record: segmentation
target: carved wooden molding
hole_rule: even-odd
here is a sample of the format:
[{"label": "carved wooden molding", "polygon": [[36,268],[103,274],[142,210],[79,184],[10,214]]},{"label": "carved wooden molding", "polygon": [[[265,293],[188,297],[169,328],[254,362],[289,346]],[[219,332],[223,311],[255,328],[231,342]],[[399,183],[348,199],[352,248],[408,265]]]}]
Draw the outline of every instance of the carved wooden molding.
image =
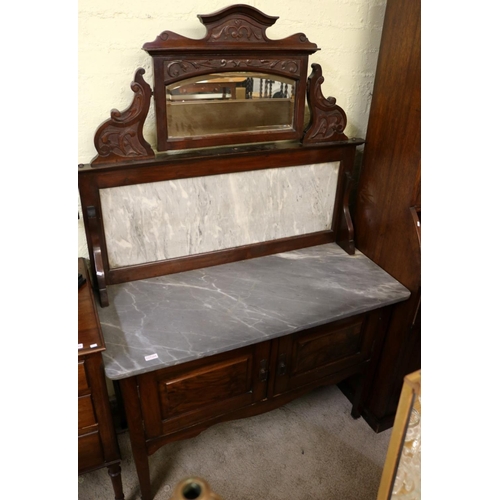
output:
[{"label": "carved wooden molding", "polygon": [[347,122],[346,115],[343,109],[336,104],[336,99],[332,97],[325,98],[321,90],[321,85],[324,80],[322,73],[322,67],[318,64],[312,64],[312,72],[308,79],[307,99],[310,109],[311,119],[310,123],[307,127],[302,141],[304,145],[308,144],[327,143],[348,140],[347,136],[343,132]]},{"label": "carved wooden molding", "polygon": [[254,50],[275,48],[283,48],[284,43],[289,50],[309,51],[313,52],[317,50],[317,45],[310,42],[302,32],[281,40],[272,40],[267,37],[266,30],[276,22],[278,17],[267,15],[252,6],[240,4],[228,7],[209,15],[198,15],[199,20],[206,27],[207,32],[204,38],[199,40],[191,39],[167,30],[160,34],[155,41],[144,44],[142,48],[150,53],[176,50],[184,50],[188,48],[199,50],[214,50],[216,45],[243,45],[247,48]]},{"label": "carved wooden molding", "polygon": [[273,70],[273,72],[285,75],[296,79],[298,75],[300,64],[300,59],[253,59],[219,58],[217,59],[183,60],[178,59],[164,62],[164,81],[167,83],[177,80],[181,77],[182,79],[199,74],[203,74],[207,73],[207,69],[218,71],[231,69],[235,71],[254,71]]},{"label": "carved wooden molding", "polygon": [[143,79],[144,69],[140,68],[136,71],[134,80],[131,84],[131,89],[135,94],[131,105],[125,111],[121,112],[115,109],[111,110],[111,118],[100,125],[95,134],[94,143],[98,154],[91,162],[92,166],[111,164],[128,160],[138,160],[154,158],[155,154],[150,145],[143,137],[143,126],[149,110],[152,92],[148,83]]}]

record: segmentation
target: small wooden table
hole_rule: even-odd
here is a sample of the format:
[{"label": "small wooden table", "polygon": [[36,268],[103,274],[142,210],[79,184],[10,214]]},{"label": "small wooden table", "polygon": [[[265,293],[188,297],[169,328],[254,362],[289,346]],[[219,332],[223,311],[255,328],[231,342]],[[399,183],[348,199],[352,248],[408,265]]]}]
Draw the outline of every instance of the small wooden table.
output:
[{"label": "small wooden table", "polygon": [[106,467],[111,478],[116,500],[124,500],[122,485],[120,462],[121,458],[114,428],[105,380],[101,353],[106,349],[103,339],[92,290],[84,259],[80,258],[78,262],[78,272],[87,280],[78,290],[78,423],[78,470],[79,474]]}]

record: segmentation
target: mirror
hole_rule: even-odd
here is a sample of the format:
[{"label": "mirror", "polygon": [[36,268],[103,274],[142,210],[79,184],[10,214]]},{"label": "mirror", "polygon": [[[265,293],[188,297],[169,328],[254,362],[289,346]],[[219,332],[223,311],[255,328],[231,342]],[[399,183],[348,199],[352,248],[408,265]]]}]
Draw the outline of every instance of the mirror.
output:
[{"label": "mirror", "polygon": [[295,108],[296,81],[285,77],[257,72],[230,72],[228,73],[213,73],[183,80],[166,86],[167,119],[168,137],[174,138],[193,137],[240,132],[263,131],[280,131],[293,130],[293,120]]}]

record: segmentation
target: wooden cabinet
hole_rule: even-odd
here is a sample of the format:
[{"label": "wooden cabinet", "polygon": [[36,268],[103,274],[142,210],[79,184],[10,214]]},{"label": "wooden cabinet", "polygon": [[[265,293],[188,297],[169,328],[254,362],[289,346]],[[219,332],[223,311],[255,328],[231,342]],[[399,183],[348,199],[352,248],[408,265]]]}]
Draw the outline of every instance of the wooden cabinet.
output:
[{"label": "wooden cabinet", "polygon": [[[317,386],[336,383],[352,375],[359,375],[357,393],[361,394],[363,374],[370,358],[377,350],[375,333],[378,322],[390,312],[390,307],[376,310],[250,346],[119,380],[126,412],[131,442],[143,499],[153,498],[150,483],[148,457],[168,442],[195,436],[211,425],[222,421],[254,415],[276,408]],[[355,401],[353,407],[353,416],[359,416]]]},{"label": "wooden cabinet", "polygon": [[420,1],[388,0],[387,4],[367,133],[354,216],[357,248],[411,291],[410,299],[396,305],[385,333],[385,344],[378,363],[373,369],[372,381],[363,397],[362,415],[375,430],[380,431],[393,425],[404,376],[420,369],[420,163]]},{"label": "wooden cabinet", "polygon": [[106,466],[112,481],[116,500],[124,499],[122,487],[119,450],[113,425],[107,390],[105,381],[102,357],[101,353],[105,348],[94,300],[84,260],[78,259],[78,272],[86,278],[86,283],[81,286],[78,291],[78,313],[79,321],[78,342],[79,346],[78,351],[78,470],[80,474]]},{"label": "wooden cabinet", "polygon": [[[300,32],[281,40],[268,39],[264,32],[277,20],[248,5],[234,5],[209,15],[198,16],[207,29],[205,39],[195,40],[167,31],[143,47],[153,58],[158,151],[186,149],[175,154],[155,153],[141,135],[153,92],[138,68],[133,85],[134,101],[126,112],[114,114],[96,130],[95,142],[98,154],[89,165],[79,167],[79,188],[91,261],[109,346],[106,358],[107,375],[119,384],[143,500],[152,499],[148,457],[168,442],[194,436],[213,424],[270,411],[319,386],[353,378],[353,416],[358,418],[362,381],[374,378],[369,361],[378,361],[392,305],[408,298],[408,290],[354,248],[354,229],[349,209],[355,152],[364,140],[345,136],[346,114],[333,97],[322,96],[322,68],[315,63],[307,78],[308,56],[319,48]],[[287,127],[244,126],[241,130],[214,134],[212,119],[201,132],[183,130],[168,112],[166,97],[171,85],[180,83],[179,67],[186,85],[211,79],[215,73],[230,71],[229,59],[247,79],[249,71],[290,78],[294,118]],[[148,201],[162,191],[161,199],[170,200],[172,189],[185,193],[185,200],[201,200],[192,218],[188,208],[169,208],[162,202],[154,209]],[[324,182],[315,169],[328,167],[332,181]],[[303,123],[307,97],[310,121]],[[323,213],[319,224],[304,223]],[[255,98],[243,105],[260,109]],[[228,32],[236,34],[234,41],[220,35]],[[304,210],[294,201],[307,200]],[[173,235],[188,243],[178,245]],[[310,195],[304,188],[316,185]],[[110,191],[119,195],[110,202]],[[178,347],[173,337],[182,336]],[[172,318],[180,311],[177,324]]]}]

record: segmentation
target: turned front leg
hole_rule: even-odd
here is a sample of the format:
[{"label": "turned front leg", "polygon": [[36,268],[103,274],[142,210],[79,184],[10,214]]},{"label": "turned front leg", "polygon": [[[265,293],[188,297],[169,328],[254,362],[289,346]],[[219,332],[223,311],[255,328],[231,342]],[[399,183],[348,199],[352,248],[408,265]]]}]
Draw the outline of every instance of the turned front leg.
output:
[{"label": "turned front leg", "polygon": [[121,475],[121,468],[119,464],[116,464],[108,466],[108,473],[111,479],[115,496],[115,500],[124,500],[124,496],[123,491]]},{"label": "turned front leg", "polygon": [[133,456],[138,477],[141,493],[142,500],[152,500],[153,497],[151,489],[150,476],[146,439],[143,428],[141,408],[137,390],[137,384],[135,376],[127,379],[120,380],[120,384],[126,415]]}]

